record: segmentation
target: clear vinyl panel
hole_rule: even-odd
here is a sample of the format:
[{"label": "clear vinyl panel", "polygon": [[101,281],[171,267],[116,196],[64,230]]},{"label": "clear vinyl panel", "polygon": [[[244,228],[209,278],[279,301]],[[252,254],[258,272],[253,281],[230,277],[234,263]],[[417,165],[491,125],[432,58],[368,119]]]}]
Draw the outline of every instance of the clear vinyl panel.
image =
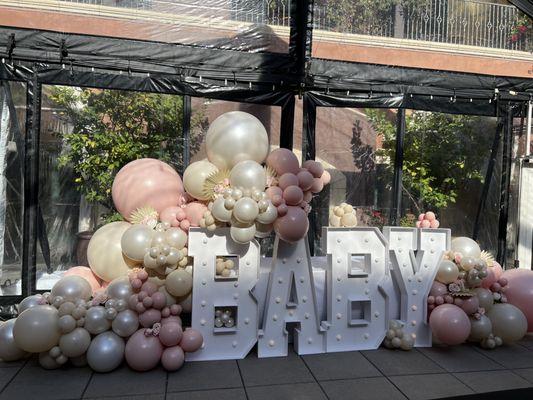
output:
[{"label": "clear vinyl panel", "polygon": [[24,183],[24,152],[26,109],[26,87],[24,83],[18,82],[0,81],[0,159],[2,171],[0,179],[0,296],[21,295],[21,280],[23,243]]},{"label": "clear vinyl panel", "polygon": [[288,49],[290,18],[290,0],[276,1],[254,0],[53,0],[7,0],[0,3],[0,25],[72,33],[161,42],[186,44],[210,48],[219,48],[252,52],[266,52],[286,53]]},{"label": "clear vinyl panel", "polygon": [[388,109],[380,110],[374,109],[335,108],[317,107],[316,122],[316,158],[331,175],[331,181],[314,201],[313,215],[315,220],[313,226],[315,238],[315,255],[323,254],[321,239],[321,227],[329,225],[329,217],[334,207],[344,203],[352,204],[357,218],[357,226],[369,226],[381,228],[388,224],[392,202],[391,192],[394,168],[394,144],[384,141],[384,133],[373,121],[378,119],[394,128],[396,124],[396,110]]},{"label": "clear vinyl panel", "polygon": [[179,172],[183,167],[184,143],[182,132],[183,110],[183,97],[148,93],[59,86],[43,86],[40,143],[39,202],[44,222],[38,249],[38,289],[48,289],[57,277],[53,273],[79,265],[87,265],[86,248],[93,232],[104,223],[120,220],[120,216],[114,208],[111,196],[111,187],[115,175],[122,166],[135,159],[146,157],[159,159],[171,165]]}]

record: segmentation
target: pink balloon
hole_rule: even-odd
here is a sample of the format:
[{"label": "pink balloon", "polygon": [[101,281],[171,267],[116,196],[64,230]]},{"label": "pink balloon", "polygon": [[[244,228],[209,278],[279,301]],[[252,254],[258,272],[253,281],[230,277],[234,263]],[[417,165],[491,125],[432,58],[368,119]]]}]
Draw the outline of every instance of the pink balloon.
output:
[{"label": "pink balloon", "polygon": [[280,189],[285,190],[287,187],[292,186],[298,186],[298,180],[297,176],[291,173],[287,173],[280,176],[278,183]]},{"label": "pink balloon", "polygon": [[186,352],[192,352],[197,351],[201,347],[203,343],[203,339],[202,334],[198,331],[192,328],[187,328],[183,334],[182,338],[180,342],[180,347]]},{"label": "pink balloon", "polygon": [[203,217],[204,213],[208,210],[206,205],[202,203],[198,202],[187,203],[184,210],[187,218],[191,226],[196,227],[200,227],[200,221]]},{"label": "pink balloon", "polygon": [[178,345],[182,339],[183,331],[181,325],[177,323],[166,323],[161,326],[159,335],[159,339],[164,346],[169,347]]},{"label": "pink balloon", "polygon": [[437,220],[433,220],[431,221],[430,222],[430,228],[435,228],[433,229],[439,228],[440,224],[441,223]]},{"label": "pink balloon", "polygon": [[[481,286],[484,288],[488,289],[495,283],[496,283],[503,273],[503,270],[499,263],[498,264],[495,260],[492,267],[488,267],[487,270],[488,274],[487,277],[482,280]],[[506,271],[508,272],[512,271],[511,269],[510,271]]]},{"label": "pink balloon", "polygon": [[324,184],[320,178],[315,178],[312,186],[310,190],[313,194],[316,194],[323,190]]},{"label": "pink balloon", "polygon": [[[288,207],[286,215],[283,216],[276,219],[274,223],[274,229],[281,239],[290,243],[294,243],[303,238],[304,238],[307,233],[309,227],[309,223],[306,212],[299,207]],[[279,213],[279,206],[278,211]]]},{"label": "pink balloon", "polygon": [[326,170],[325,169],[321,177],[320,178],[322,181],[325,186],[331,182],[331,177],[330,173]]},{"label": "pink balloon", "polygon": [[307,201],[305,202],[310,203],[312,201],[313,195],[311,191],[306,191],[304,194],[304,201]]},{"label": "pink balloon", "polygon": [[268,156],[266,160],[266,164],[270,167],[274,169],[278,175],[283,175],[284,173],[288,173],[297,174],[299,170],[299,163],[298,159],[295,154],[291,151],[283,148],[279,148],[271,152]]},{"label": "pink balloon", "polygon": [[287,205],[291,206],[295,206],[300,204],[303,200],[303,193],[299,186],[291,185],[293,186],[288,186],[283,192],[283,197],[286,202]]},{"label": "pink balloon", "polygon": [[432,212],[430,211],[425,213],[425,219],[431,222],[432,220],[433,222],[436,218],[435,214]]},{"label": "pink balloon", "polygon": [[429,323],[432,330],[437,339],[444,344],[451,345],[456,345],[464,342],[469,336],[471,328],[471,322],[467,315],[462,309],[455,305],[451,304],[444,304],[435,308],[432,312],[429,319]]},{"label": "pink balloon", "polygon": [[173,227],[179,227],[180,221],[184,218],[178,219],[178,215],[181,216],[186,217],[182,208],[177,206],[173,206],[171,207],[166,208],[160,213],[159,217],[160,221],[169,223]]},{"label": "pink balloon", "polygon": [[447,290],[447,286],[437,281],[434,281],[431,288],[430,293],[431,296],[443,296],[447,294],[448,292]]},{"label": "pink balloon", "polygon": [[418,221],[421,221],[425,219],[425,214],[423,213],[421,214],[419,214],[418,219]]},{"label": "pink balloon", "polygon": [[152,335],[146,336],[145,333],[145,329],[140,329],[131,336],[128,341],[125,348],[125,358],[128,365],[133,369],[137,371],[147,371],[156,367],[160,360],[163,352],[163,346],[158,338]]},{"label": "pink balloon", "polygon": [[139,321],[141,325],[145,328],[149,328],[151,327],[156,323],[157,323],[161,321],[161,313],[158,309],[150,308],[145,311],[139,315]]},{"label": "pink balloon", "polygon": [[63,276],[78,276],[83,278],[90,284],[93,293],[101,289],[101,279],[94,274],[90,268],[82,266],[77,266],[68,269]]},{"label": "pink balloon", "polygon": [[308,160],[303,163],[303,168],[307,169],[313,176],[315,178],[320,178],[324,172],[324,169],[321,163],[313,160]]},{"label": "pink balloon", "polygon": [[180,223],[180,228],[185,231],[187,232],[189,229],[191,225],[189,221],[187,220],[182,220]]},{"label": "pink balloon", "polygon": [[284,201],[282,195],[277,195],[277,194],[273,196],[271,200],[273,205],[276,207],[278,207],[283,204],[284,204]]},{"label": "pink balloon", "polygon": [[507,298],[507,302],[519,308],[524,314],[528,322],[528,332],[533,332],[533,271],[522,269],[511,269],[513,270],[508,270],[503,273],[502,278],[508,281],[506,288],[505,295]]},{"label": "pink balloon", "polygon": [[276,196],[278,196],[281,198],[283,194],[283,192],[281,188],[277,186],[272,186],[268,188],[267,189],[265,192],[267,195],[269,199],[274,200],[272,199]]},{"label": "pink balloon", "polygon": [[416,228],[421,228],[421,221],[416,221]]},{"label": "pink balloon", "polygon": [[182,348],[178,346],[174,346],[168,348],[164,350],[161,358],[161,362],[164,369],[168,371],[176,371],[182,367],[185,360],[185,356],[184,352]]},{"label": "pink balloon", "polygon": [[464,312],[468,315],[474,314],[478,310],[479,306],[479,300],[477,296],[473,296],[465,299],[463,301],[460,307],[462,308]]},{"label": "pink balloon", "polygon": [[168,207],[182,205],[185,199],[185,192],[181,178],[175,170],[169,165],[159,160],[147,158],[143,158],[130,162],[120,169],[115,178],[112,187],[112,197],[116,208],[125,219],[129,220],[132,212],[141,207],[152,206],[159,214]]},{"label": "pink balloon", "polygon": [[421,221],[420,226],[422,228],[430,228],[431,224],[430,221],[426,220],[422,220],[424,221]]},{"label": "pink balloon", "polygon": [[180,317],[176,315],[171,315],[167,317],[161,319],[161,324],[163,325],[171,323],[176,323],[180,325],[182,325],[182,321]]},{"label": "pink balloon", "polygon": [[278,216],[281,217],[286,215],[289,209],[287,205],[283,203],[277,207]]},{"label": "pink balloon", "polygon": [[151,297],[153,301],[152,307],[156,309],[160,310],[166,306],[166,297],[163,293],[159,292],[155,292]]},{"label": "pink balloon", "polygon": [[156,292],[158,291],[158,287],[154,282],[148,281],[142,284],[141,291],[142,291],[146,292],[148,296],[150,296]]},{"label": "pink balloon", "polygon": [[306,191],[310,189],[313,184],[314,180],[313,176],[309,171],[302,169],[297,175],[299,188],[300,187],[303,191]]}]

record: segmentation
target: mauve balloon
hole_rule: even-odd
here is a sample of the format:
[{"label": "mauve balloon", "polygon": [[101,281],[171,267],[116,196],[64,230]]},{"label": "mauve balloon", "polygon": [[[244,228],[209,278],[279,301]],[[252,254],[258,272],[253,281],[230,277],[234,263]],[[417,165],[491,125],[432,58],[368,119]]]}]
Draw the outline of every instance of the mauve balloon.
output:
[{"label": "mauve balloon", "polygon": [[278,175],[283,175],[281,174],[288,173],[297,174],[299,171],[299,162],[295,154],[291,151],[283,148],[279,148],[272,151],[268,156],[266,162],[267,165],[275,170]]},{"label": "mauve balloon", "polygon": [[178,323],[167,323],[162,325],[160,330],[159,337],[160,340],[163,345],[168,347],[175,346],[179,344],[181,340],[183,335],[183,331],[181,325]]},{"label": "mauve balloon", "polygon": [[307,215],[300,207],[294,207],[292,206],[287,208],[287,213],[282,217],[278,218],[274,223],[274,229],[281,239],[290,243],[294,243],[304,238],[307,233],[309,226]]},{"label": "mauve balloon", "polygon": [[183,365],[185,358],[184,351],[178,346],[174,346],[172,347],[166,348],[163,352],[161,359],[162,366],[168,371],[175,371],[179,369]]},{"label": "mauve balloon", "polygon": [[455,345],[463,343],[469,336],[471,329],[470,320],[465,312],[457,306],[450,304],[444,304],[435,308],[432,312],[429,319],[429,323],[434,335],[435,335],[440,342],[449,345]]},{"label": "mauve balloon", "polygon": [[157,366],[161,358],[163,350],[163,346],[158,338],[152,335],[146,336],[145,333],[145,329],[140,329],[130,337],[126,345],[125,352],[126,363],[133,369],[139,371],[147,371]]},{"label": "mauve balloon", "polygon": [[199,349],[203,343],[203,339],[202,334],[198,331],[192,328],[188,328],[183,333],[182,338],[179,344],[183,351],[188,352],[193,352]]}]

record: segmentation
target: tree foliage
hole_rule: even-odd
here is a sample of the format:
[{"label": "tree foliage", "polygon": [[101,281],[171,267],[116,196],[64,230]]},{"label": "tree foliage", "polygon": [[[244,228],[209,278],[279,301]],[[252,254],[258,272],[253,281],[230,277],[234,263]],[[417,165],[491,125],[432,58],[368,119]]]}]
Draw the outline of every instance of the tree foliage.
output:
[{"label": "tree foliage", "polygon": [[[474,181],[483,182],[489,146],[493,139],[495,130],[493,121],[482,117],[462,115],[455,115],[418,111],[406,115],[406,131],[404,144],[403,189],[415,211],[444,208],[457,201],[459,192]],[[396,125],[386,117],[385,111],[369,109],[367,115],[373,127],[383,139],[382,146],[375,154],[391,161],[387,165],[388,173],[392,176],[394,168],[396,133]]]},{"label": "tree foliage", "polygon": [[[182,135],[182,122],[183,100],[181,96],[176,96],[113,90],[99,90],[57,86],[51,89],[50,98],[61,111],[60,113],[72,126],[72,130],[67,133],[54,133],[63,140],[63,150],[59,160],[60,166],[67,166],[73,169],[76,186],[90,203],[99,203],[114,211],[111,195],[111,188],[114,177],[120,168],[132,160],[147,157],[156,158],[168,163],[178,170],[182,167],[184,145]],[[201,134],[207,123],[202,111],[193,116],[190,145],[191,152],[199,148],[201,141]]]}]

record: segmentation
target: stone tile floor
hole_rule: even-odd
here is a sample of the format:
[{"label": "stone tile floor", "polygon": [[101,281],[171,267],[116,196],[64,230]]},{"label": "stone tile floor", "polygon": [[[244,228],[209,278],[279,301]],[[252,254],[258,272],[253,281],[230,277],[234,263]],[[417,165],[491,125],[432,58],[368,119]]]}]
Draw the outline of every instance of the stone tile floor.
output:
[{"label": "stone tile floor", "polygon": [[33,399],[98,399],[197,400],[212,399],[221,400],[346,399],[425,399],[458,397],[468,399],[533,399],[533,334],[518,343],[490,351],[467,345],[448,348],[433,347],[406,352],[383,349],[369,351],[300,356],[291,351],[287,358],[258,359],[253,352],[244,360],[188,363],[178,372],[168,373],[159,368],[145,373],[137,373],[124,366],[108,374],[93,373],[89,368],[68,368],[50,371],[40,368],[35,359],[14,363],[0,363],[0,400]]}]

